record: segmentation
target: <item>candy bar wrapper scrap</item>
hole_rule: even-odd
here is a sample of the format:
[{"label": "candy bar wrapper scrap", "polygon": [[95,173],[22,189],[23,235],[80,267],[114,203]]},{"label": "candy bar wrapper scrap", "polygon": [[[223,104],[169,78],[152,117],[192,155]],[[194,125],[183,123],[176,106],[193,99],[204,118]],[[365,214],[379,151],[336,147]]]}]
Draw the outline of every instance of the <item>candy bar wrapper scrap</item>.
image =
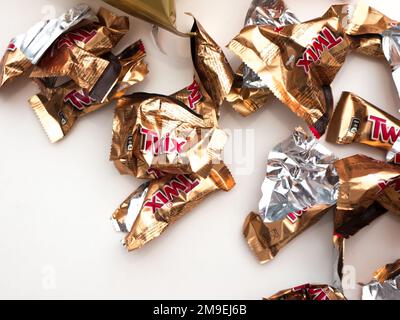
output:
[{"label": "candy bar wrapper scrap", "polygon": [[0,86],[1,86],[20,76],[28,76],[33,67],[42,57],[50,46],[62,35],[78,25],[83,25],[89,23],[95,23],[98,19],[87,5],[81,4],[71,9],[58,18],[40,22],[35,25],[25,33],[13,38],[8,46],[0,64]]},{"label": "candy bar wrapper scrap", "polygon": [[[270,98],[272,94],[268,88],[266,83],[260,79],[256,73],[244,64],[242,64],[236,73],[232,87],[227,99],[233,108],[243,116],[247,116],[253,113],[266,104]],[[300,22],[286,6],[284,2],[280,0],[253,0],[246,16],[245,26],[256,25],[264,25],[279,28],[285,25],[295,24]]]},{"label": "candy bar wrapper scrap", "polygon": [[228,92],[232,78],[232,73],[224,55],[218,46],[203,29],[196,19],[192,30],[197,33],[191,40],[193,61],[200,82],[195,79],[191,85],[170,96],[143,93],[121,98],[116,108],[113,130],[113,139],[110,158],[115,164],[120,173],[132,175],[138,178],[148,179],[157,178],[166,173],[171,174],[187,174],[201,172],[207,176],[213,164],[220,162],[222,152],[228,136],[218,128],[219,107]]},{"label": "candy bar wrapper scrap", "polygon": [[81,88],[90,92],[106,71],[110,63],[108,60],[101,57],[105,53],[110,52],[129,30],[129,21],[128,17],[118,16],[101,7],[98,13],[98,22],[92,23],[73,30],[65,34],[61,37],[47,50],[45,54],[31,72],[30,77],[35,78],[60,77],[67,77],[73,80]]},{"label": "candy bar wrapper scrap", "polygon": [[343,294],[338,290],[330,286],[326,285],[319,285],[308,284],[297,287],[291,289],[283,290],[272,296],[268,298],[265,298],[265,300],[315,300],[319,301],[328,300],[346,300]]},{"label": "candy bar wrapper scrap", "polygon": [[75,82],[71,81],[58,87],[52,88],[46,86],[46,83],[38,79],[37,82],[41,89],[41,93],[34,96],[29,101],[31,106],[43,127],[51,142],[56,142],[64,138],[71,130],[79,118],[110,104],[113,101],[121,97],[135,84],[142,81],[148,72],[147,64],[144,62],[145,52],[142,41],[138,41],[124,50],[119,55],[115,56],[109,53],[110,61],[114,66],[113,70],[114,74],[110,77],[102,77],[98,84],[102,87],[102,91],[106,92],[106,96],[101,100],[97,100],[84,89],[80,88]]},{"label": "candy bar wrapper scrap", "polygon": [[[243,62],[253,70],[275,95],[279,99],[307,123],[309,127],[317,138],[324,134],[332,113],[333,107],[331,84],[344,63],[349,52],[362,44],[368,47],[368,42],[362,41],[367,38],[379,36],[392,25],[393,21],[374,10],[361,4],[354,12],[349,5],[336,6],[332,8],[322,17],[304,23],[275,28],[263,25],[245,27],[240,34],[231,41],[229,48],[241,58]],[[383,18],[375,20],[377,16]]]},{"label": "candy bar wrapper scrap", "polygon": [[207,197],[210,194],[219,190],[229,191],[234,187],[235,182],[227,167],[223,164],[213,165],[208,177],[204,177],[201,173],[197,174],[183,175],[168,175],[156,180],[146,183],[125,200],[112,216],[113,223],[117,231],[128,233],[123,242],[127,249],[130,251],[140,248],[152,240],[160,236],[170,225],[174,223]]},{"label": "candy bar wrapper scrap", "polygon": [[400,202],[400,167],[396,165],[390,164],[361,155],[357,155],[335,162],[335,167],[339,176],[340,181],[339,192],[335,217],[335,234],[340,236],[346,238],[354,234],[362,227],[366,225],[387,211],[400,214],[399,206]]},{"label": "candy bar wrapper scrap", "polygon": [[[388,152],[394,150],[394,144],[397,140],[400,134],[400,120],[382,110],[358,96],[349,92],[343,92],[340,100],[335,110],[330,124],[328,128],[327,137],[327,141],[339,144],[344,144],[359,143],[382,149]],[[389,158],[390,162],[399,163],[400,157],[397,153],[393,153]]]},{"label": "candy bar wrapper scrap", "polygon": [[376,271],[374,275],[374,279],[369,283],[363,286],[362,293],[362,300],[400,300],[400,259],[393,263],[385,266]]},{"label": "candy bar wrapper scrap", "polygon": [[339,181],[333,165],[336,159],[334,155],[322,145],[311,135],[304,132],[301,128],[297,128],[290,137],[275,147],[270,153],[268,159],[266,177],[262,187],[263,195],[259,205],[259,212],[250,214],[247,218],[244,225],[244,234],[249,246],[262,264],[273,259],[284,246],[308,228],[320,220],[329,209],[336,203],[338,186]]}]

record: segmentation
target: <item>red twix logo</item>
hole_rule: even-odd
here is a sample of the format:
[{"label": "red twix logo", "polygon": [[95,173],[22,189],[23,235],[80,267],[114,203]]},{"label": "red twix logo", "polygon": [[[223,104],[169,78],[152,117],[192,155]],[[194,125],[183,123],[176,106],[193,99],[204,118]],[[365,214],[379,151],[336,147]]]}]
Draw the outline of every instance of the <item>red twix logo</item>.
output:
[{"label": "red twix logo", "polygon": [[7,51],[11,51],[12,52],[16,51],[17,48],[16,45],[12,42],[8,45],[7,50]]},{"label": "red twix logo", "polygon": [[308,209],[306,207],[305,209],[294,212],[289,213],[287,216],[287,217],[292,224],[295,224],[299,219],[300,218],[306,213]]},{"label": "red twix logo", "polygon": [[312,300],[319,300],[317,301],[329,300],[329,298],[325,291],[321,288],[313,288],[308,284],[293,288],[293,292],[295,292],[305,290],[308,294]]},{"label": "red twix logo", "polygon": [[303,67],[305,72],[308,73],[312,64],[320,60],[322,54],[326,49],[330,50],[338,45],[343,42],[343,37],[336,37],[330,29],[325,26],[318,35],[307,48],[303,54],[303,57],[299,59],[296,65],[299,67]]},{"label": "red twix logo", "polygon": [[191,110],[195,110],[196,109],[196,105],[200,102],[203,97],[202,93],[201,92],[199,84],[198,84],[195,79],[193,82],[187,89],[190,93],[189,98],[189,106]]},{"label": "red twix logo", "polygon": [[78,110],[81,111],[85,109],[85,107],[87,107],[93,104],[96,100],[92,99],[84,90],[73,90],[64,97],[64,103],[69,103]]},{"label": "red twix logo", "polygon": [[161,136],[156,132],[151,131],[145,128],[141,128],[140,132],[143,138],[142,148],[142,152],[149,153],[153,153],[154,155],[158,155],[174,153],[178,153],[178,154],[183,152],[183,148],[186,144],[188,140],[171,138],[169,133],[164,136]]},{"label": "red twix logo", "polygon": [[87,43],[97,34],[96,30],[89,31],[84,29],[80,29],[68,33],[63,35],[59,39],[52,48],[51,55],[52,56],[54,56],[55,51],[65,47],[69,48],[69,47],[80,42]]},{"label": "red twix logo", "polygon": [[388,126],[387,124],[387,120],[376,116],[371,116],[371,115],[368,117],[368,121],[372,122],[371,139],[375,141],[379,141],[388,143],[393,144],[396,142],[400,135],[400,128],[397,128],[393,126]]},{"label": "red twix logo", "polygon": [[378,194],[382,193],[386,188],[393,187],[394,191],[400,193],[400,178],[395,178],[387,180],[382,180],[378,182],[379,189]]},{"label": "red twix logo", "polygon": [[154,194],[150,200],[148,200],[144,203],[144,207],[151,208],[154,215],[157,211],[157,210],[162,208],[176,198],[181,194],[187,195],[189,193],[200,184],[200,179],[192,180],[188,176],[182,175],[178,175],[166,185],[164,186]]}]

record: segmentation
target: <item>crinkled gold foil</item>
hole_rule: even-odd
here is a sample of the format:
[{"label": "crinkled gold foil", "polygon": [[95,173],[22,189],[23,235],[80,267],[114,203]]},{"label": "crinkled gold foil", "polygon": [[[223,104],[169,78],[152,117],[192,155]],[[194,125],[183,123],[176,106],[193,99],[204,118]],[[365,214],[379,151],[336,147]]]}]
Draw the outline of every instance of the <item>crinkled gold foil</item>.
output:
[{"label": "crinkled gold foil", "polygon": [[115,111],[113,131],[113,140],[110,158],[122,174],[130,174],[139,178],[157,177],[159,172],[174,174],[185,174],[202,171],[208,174],[207,167],[209,171],[213,163],[220,161],[223,148],[227,140],[225,132],[217,128],[177,99],[170,97],[147,94],[135,94],[120,99]]},{"label": "crinkled gold foil", "polygon": [[[167,97],[162,95],[141,93],[121,98],[117,106],[114,119],[113,134],[113,139],[110,158],[115,164],[121,174],[128,174],[142,179],[156,178],[163,174],[186,174],[209,171],[212,164],[220,161],[222,151],[227,139],[226,134],[218,128],[219,108],[229,90],[232,79],[232,71],[222,51],[196,20],[192,29],[197,34],[191,38],[192,55],[194,66],[200,80],[195,79],[191,84],[179,91]],[[179,148],[171,147],[175,143]]]},{"label": "crinkled gold foil", "polygon": [[330,85],[343,64],[350,50],[358,50],[366,54],[373,55],[380,50],[376,47],[377,38],[390,26],[392,21],[373,9],[363,6],[357,7],[353,13],[348,5],[340,5],[330,8],[324,16],[301,24],[288,26],[276,29],[266,26],[252,26],[244,28],[241,33],[230,42],[229,48],[241,58],[268,86],[273,93],[296,114],[306,121],[313,133],[318,137],[324,133],[332,112],[332,94]]},{"label": "crinkled gold foil", "polygon": [[317,205],[309,209],[289,214],[284,219],[266,223],[265,224],[259,214],[255,213],[250,213],[246,219],[243,229],[243,232],[249,246],[261,263],[265,263],[273,259],[283,247],[307,229],[319,221],[332,206],[327,205]]},{"label": "crinkled gold foil", "polygon": [[268,298],[265,298],[265,300],[318,300],[322,301],[327,300],[346,300],[343,294],[338,290],[330,286],[326,285],[319,285],[308,284],[300,286],[291,289],[283,290]]},{"label": "crinkled gold foil", "polygon": [[80,88],[90,91],[96,84],[109,65],[108,61],[99,56],[110,51],[122,38],[129,31],[129,21],[127,17],[119,17],[105,9],[100,9],[98,15],[99,19],[99,23],[93,23],[76,29],[61,36],[48,50],[44,56],[31,72],[30,77],[35,78],[58,77],[68,77],[75,81]]},{"label": "crinkled gold foil", "polygon": [[121,68],[117,83],[110,83],[109,93],[103,101],[97,101],[91,97],[87,90],[80,88],[75,82],[71,81],[59,87],[53,88],[47,88],[41,81],[37,81],[42,92],[31,98],[29,102],[32,108],[36,114],[51,142],[57,142],[66,136],[70,131],[78,119],[83,116],[93,112],[109,104],[124,95],[128,89],[137,83],[142,81],[148,72],[147,64],[144,62],[145,52],[142,41],[138,41],[123,51],[117,58]]},{"label": "crinkled gold foil", "polygon": [[22,53],[20,49],[10,46],[7,50],[5,54],[2,59],[0,66],[0,87],[1,87],[13,79],[22,76],[27,76],[32,68],[33,66],[30,60]]},{"label": "crinkled gold foil", "polygon": [[357,155],[340,160],[335,163],[335,167],[338,173],[340,181],[337,209],[335,216],[335,234],[345,237],[349,237],[378,217],[388,211],[399,213],[399,205],[400,199],[399,195],[400,167],[380,161],[361,155]]},{"label": "crinkled gold foil", "polygon": [[[132,229],[126,230],[128,234],[124,240],[124,244],[129,251],[139,249],[152,240],[158,237],[170,226],[192,209],[211,193],[220,190],[229,191],[234,187],[235,183],[233,178],[226,166],[223,164],[213,165],[213,166],[208,176],[204,177],[201,173],[197,174],[183,175],[168,175],[160,179],[154,180],[140,188],[124,201],[118,209],[114,212],[112,219],[118,226],[123,225],[129,225]],[[124,230],[118,227],[119,232]],[[130,223],[125,223],[128,219]]]},{"label": "crinkled gold foil", "polygon": [[197,20],[193,17],[195,21],[192,30],[196,35],[192,37],[192,48],[197,53],[192,55],[194,65],[201,82],[216,105],[219,106],[224,102],[231,89],[233,81],[233,71],[222,50],[219,46],[208,34]]},{"label": "crinkled gold foil", "polygon": [[343,144],[360,143],[390,151],[400,135],[400,120],[375,106],[355,94],[348,92],[343,92],[340,100],[335,110],[327,132],[327,141],[339,144]]}]

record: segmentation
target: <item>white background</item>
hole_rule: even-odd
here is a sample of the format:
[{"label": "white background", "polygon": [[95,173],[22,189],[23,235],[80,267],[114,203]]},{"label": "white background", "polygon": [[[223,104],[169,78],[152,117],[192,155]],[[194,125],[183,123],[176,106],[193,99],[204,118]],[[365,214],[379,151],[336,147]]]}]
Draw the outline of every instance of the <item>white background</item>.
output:
[{"label": "white background", "polygon": [[[236,163],[230,164],[238,185],[232,192],[215,194],[171,228],[160,238],[135,253],[127,253],[120,244],[121,235],[113,231],[109,218],[116,207],[139,185],[139,181],[127,176],[120,176],[108,159],[111,138],[112,108],[106,108],[81,120],[63,142],[51,145],[26,101],[37,89],[25,80],[19,80],[0,92],[0,298],[29,298],[193,299],[259,299],[286,288],[305,283],[331,283],[333,258],[331,240],[333,215],[329,214],[319,223],[292,242],[268,265],[259,265],[244,241],[241,231],[243,221],[248,212],[257,209],[268,151],[276,144],[287,137],[295,126],[303,122],[276,100],[246,120],[227,107],[223,108],[221,126],[230,129],[252,129],[255,137],[254,149],[250,143],[246,149],[238,151]],[[161,41],[168,55],[162,55],[154,45],[150,36],[151,26],[133,18],[131,32],[120,45],[120,49],[141,37],[145,42],[151,74],[136,90],[168,94],[178,90],[192,81],[193,73],[188,40],[165,32],[161,32]],[[375,269],[400,257],[400,219],[389,214],[379,219],[348,242],[346,263],[355,266],[357,282],[368,282]],[[333,84],[336,101],[344,89],[356,93],[396,116],[400,105],[388,66],[380,61],[351,54]],[[182,30],[189,30],[192,21],[182,13],[189,10],[197,17],[217,42],[224,46],[240,31],[250,0],[177,0],[178,22]],[[50,12],[58,15],[79,1],[73,0],[20,0],[0,2],[0,44],[4,49],[12,37],[23,32]],[[322,15],[334,1],[322,0],[287,0],[288,5],[302,21]],[[328,145],[340,158],[360,152],[383,160],[383,152],[366,147]],[[400,6],[397,1],[379,0],[369,2],[394,19],[400,19]],[[359,286],[347,292],[349,298],[359,298]],[[235,69],[240,62],[226,50]],[[103,3],[98,0],[86,1],[96,9]]]}]

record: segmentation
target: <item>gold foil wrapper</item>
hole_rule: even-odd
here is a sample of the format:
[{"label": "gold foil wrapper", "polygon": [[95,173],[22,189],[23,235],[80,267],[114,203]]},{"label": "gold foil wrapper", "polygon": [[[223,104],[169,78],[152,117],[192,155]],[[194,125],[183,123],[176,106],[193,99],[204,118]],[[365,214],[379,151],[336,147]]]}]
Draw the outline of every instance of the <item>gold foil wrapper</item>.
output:
[{"label": "gold foil wrapper", "polygon": [[33,66],[30,60],[25,56],[21,50],[17,48],[10,44],[5,54],[2,59],[0,66],[0,87],[1,87],[15,78],[22,76],[27,76],[29,73]]},{"label": "gold foil wrapper", "polygon": [[201,82],[210,96],[214,100],[215,105],[219,106],[224,102],[232,87],[234,75],[232,69],[219,45],[214,41],[197,20],[193,17],[195,21],[192,30],[196,35],[191,38],[192,43],[191,48],[196,52],[192,56],[194,65]]},{"label": "gold foil wrapper", "polygon": [[382,110],[358,96],[349,92],[344,92],[335,110],[327,132],[327,141],[339,144],[343,144],[360,143],[390,151],[400,135],[400,120]]},{"label": "gold foil wrapper", "polygon": [[71,130],[79,118],[108,105],[113,101],[121,97],[135,84],[142,81],[148,72],[147,64],[144,62],[145,52],[142,41],[139,41],[126,49],[117,57],[120,70],[116,83],[112,82],[108,84],[108,93],[103,101],[98,101],[91,96],[87,90],[81,88],[75,82],[70,81],[65,84],[55,88],[49,88],[41,81],[37,81],[42,92],[32,97],[29,102],[51,142],[56,142],[64,138]]},{"label": "gold foil wrapper", "polygon": [[315,300],[319,301],[334,300],[346,300],[343,294],[338,290],[328,285],[321,285],[308,284],[281,291],[274,295],[268,298],[265,298],[265,300]]},{"label": "gold foil wrapper", "polygon": [[119,17],[103,8],[98,12],[99,23],[94,23],[80,27],[61,36],[49,49],[32,71],[29,77],[36,78],[59,77],[70,77],[81,88],[90,91],[92,90],[109,65],[108,61],[100,56],[105,53],[110,52],[115,46],[129,30],[129,19],[126,17]]},{"label": "gold foil wrapper", "polygon": [[374,55],[378,52],[381,58],[382,54],[376,46],[377,40],[383,31],[387,29],[392,21],[373,9],[362,5],[351,12],[351,6],[345,5],[331,7],[324,16],[301,24],[288,26],[276,29],[266,26],[252,26],[244,28],[229,44],[229,48],[265,82],[276,97],[306,122],[317,138],[324,134],[332,112],[332,99],[331,84],[336,75],[343,65],[348,54],[352,50],[357,50],[365,54]]},{"label": "gold foil wrapper", "polygon": [[243,229],[243,233],[251,250],[253,251],[260,263],[265,263],[273,259],[283,247],[307,229],[319,221],[332,206],[327,205],[316,205],[314,207],[300,211],[291,213],[283,219],[268,223],[264,222],[258,213],[250,213],[246,219]]},{"label": "gold foil wrapper", "polygon": [[335,165],[340,180],[339,193],[335,218],[335,234],[342,237],[349,237],[378,217],[388,211],[399,214],[400,188],[400,167],[360,155],[356,155],[351,157],[337,161]]},{"label": "gold foil wrapper", "polygon": [[176,25],[176,15],[175,0],[103,0],[107,3],[131,15],[144,20],[152,24],[160,27],[179,35],[183,36],[188,35],[177,30]]},{"label": "gold foil wrapper", "polygon": [[[208,176],[204,177],[202,174],[178,175],[169,175],[157,180],[153,180],[141,187],[123,202],[120,207],[116,210],[112,217],[113,222],[118,226],[117,229],[128,233],[123,243],[129,251],[139,249],[152,240],[160,236],[164,231],[212,193],[219,190],[229,191],[234,187],[235,183],[233,178],[226,166],[223,164],[213,165],[213,166]],[[118,227],[129,225],[130,230]],[[132,222],[127,224],[127,220]]]},{"label": "gold foil wrapper", "polygon": [[267,88],[247,88],[243,86],[243,69],[244,65],[241,65],[234,76],[232,86],[230,91],[226,98],[227,102],[231,105],[234,110],[243,116],[248,116],[252,114],[265,105],[269,101],[272,96],[271,91]]},{"label": "gold foil wrapper", "polygon": [[173,97],[160,96],[149,94],[135,94],[129,97],[124,97],[119,100],[115,111],[113,131],[113,139],[110,159],[114,162],[121,174],[129,174],[139,178],[154,178],[166,173],[173,174],[185,174],[199,172],[203,172],[207,175],[213,163],[220,161],[222,151],[227,139],[225,132],[213,126],[214,124],[201,115],[196,113],[185,104]]},{"label": "gold foil wrapper", "polygon": [[191,84],[179,91],[169,96],[141,93],[121,98],[117,106],[114,119],[113,134],[113,139],[110,158],[115,164],[121,174],[126,174],[145,179],[157,178],[164,174],[187,174],[201,172],[207,174],[213,163],[219,163],[224,146],[227,140],[226,134],[218,128],[219,107],[229,90],[232,79],[232,71],[222,51],[215,42],[206,32],[196,19],[192,30],[197,34],[191,38],[192,57],[195,69],[198,75]]}]

